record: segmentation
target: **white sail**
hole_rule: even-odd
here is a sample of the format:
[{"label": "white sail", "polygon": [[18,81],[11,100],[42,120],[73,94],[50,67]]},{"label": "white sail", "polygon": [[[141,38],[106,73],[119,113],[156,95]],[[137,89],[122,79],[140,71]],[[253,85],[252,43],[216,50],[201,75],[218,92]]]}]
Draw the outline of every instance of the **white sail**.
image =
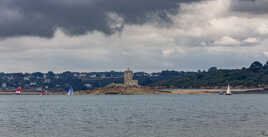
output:
[{"label": "white sail", "polygon": [[231,95],[232,94],[230,88],[229,83],[228,85],[228,89],[227,87],[226,95]]},{"label": "white sail", "polygon": [[73,89],[71,87],[68,91],[68,96],[72,96],[73,94]]}]

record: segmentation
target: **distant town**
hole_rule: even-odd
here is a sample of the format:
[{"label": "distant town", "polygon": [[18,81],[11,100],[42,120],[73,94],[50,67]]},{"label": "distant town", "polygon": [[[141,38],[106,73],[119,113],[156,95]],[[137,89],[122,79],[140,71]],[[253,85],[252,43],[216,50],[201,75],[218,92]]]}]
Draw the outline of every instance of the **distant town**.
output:
[{"label": "distant town", "polygon": [[[268,88],[268,61],[265,65],[255,60],[249,67],[244,67],[240,69],[219,69],[216,67],[211,67],[207,70],[200,71],[194,72],[189,72],[169,70],[158,72],[151,73],[141,72],[137,72],[131,73],[131,79],[127,83],[124,81],[124,71],[120,72],[113,71],[105,72],[72,72],[68,71],[61,73],[55,73],[51,71],[44,73],[39,72],[29,73],[0,73],[0,91],[9,91],[14,90],[20,86],[21,86],[23,90],[40,91],[42,88],[49,91],[65,91],[71,87],[75,90],[89,90],[98,88],[102,88],[110,84],[123,84],[131,85],[148,86],[156,88],[219,88],[226,87],[229,83],[232,87],[245,88],[252,88],[261,87]],[[125,79],[128,78],[125,74]],[[132,79],[133,74],[133,81]]]},{"label": "distant town", "polygon": [[[101,88],[106,86],[112,83],[123,83],[124,76],[124,72],[118,72],[114,71],[106,72],[72,72],[68,71],[61,73],[55,73],[50,71],[46,73],[37,72],[31,73],[0,73],[0,90],[2,91],[15,90],[19,86],[23,86],[21,87],[25,90],[38,91],[42,88],[53,91],[61,91],[66,90],[71,87],[75,90],[88,90],[96,88]],[[156,73],[137,72],[133,74],[133,78],[139,80],[138,84],[143,86],[151,84],[162,79],[166,79],[184,74],[188,74],[184,72],[170,71],[165,71],[160,72]]]}]

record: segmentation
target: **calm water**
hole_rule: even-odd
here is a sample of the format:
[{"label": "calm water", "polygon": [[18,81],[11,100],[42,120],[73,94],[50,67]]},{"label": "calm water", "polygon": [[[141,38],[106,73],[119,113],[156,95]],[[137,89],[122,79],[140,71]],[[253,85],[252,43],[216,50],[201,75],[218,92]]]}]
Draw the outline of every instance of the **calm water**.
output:
[{"label": "calm water", "polygon": [[151,95],[129,96],[118,96],[74,96],[70,97],[64,96],[0,96],[0,136],[3,137],[245,137],[268,136],[268,95],[236,95],[230,96],[208,95]]}]

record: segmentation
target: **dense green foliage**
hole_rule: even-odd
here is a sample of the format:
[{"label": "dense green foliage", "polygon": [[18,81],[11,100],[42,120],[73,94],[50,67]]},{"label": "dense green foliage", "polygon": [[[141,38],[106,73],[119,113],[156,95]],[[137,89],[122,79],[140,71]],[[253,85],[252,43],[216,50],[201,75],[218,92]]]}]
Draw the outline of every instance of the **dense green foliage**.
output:
[{"label": "dense green foliage", "polygon": [[255,61],[257,62],[252,63],[249,68],[236,69],[228,70],[222,69],[218,69],[215,67],[210,68],[209,71],[205,72],[199,72],[186,76],[181,76],[174,78],[157,82],[151,85],[153,86],[171,88],[207,88],[212,87],[210,88],[221,87],[226,86],[228,83],[233,86],[248,87],[260,87],[266,85],[268,85],[268,62],[264,65],[263,65],[259,62]]}]

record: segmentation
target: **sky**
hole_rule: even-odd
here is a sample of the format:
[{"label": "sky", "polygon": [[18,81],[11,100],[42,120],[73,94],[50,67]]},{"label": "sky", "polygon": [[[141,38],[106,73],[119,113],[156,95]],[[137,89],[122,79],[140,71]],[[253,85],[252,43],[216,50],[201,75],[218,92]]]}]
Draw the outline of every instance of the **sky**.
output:
[{"label": "sky", "polygon": [[254,61],[259,61],[265,63],[268,59],[268,0],[145,0],[43,0],[0,0],[0,72],[43,72],[52,71],[56,72],[71,71],[83,72],[100,71],[122,71],[129,67],[135,71],[154,72],[164,70],[194,71],[201,70],[205,70],[213,66],[224,69],[248,67]]}]

